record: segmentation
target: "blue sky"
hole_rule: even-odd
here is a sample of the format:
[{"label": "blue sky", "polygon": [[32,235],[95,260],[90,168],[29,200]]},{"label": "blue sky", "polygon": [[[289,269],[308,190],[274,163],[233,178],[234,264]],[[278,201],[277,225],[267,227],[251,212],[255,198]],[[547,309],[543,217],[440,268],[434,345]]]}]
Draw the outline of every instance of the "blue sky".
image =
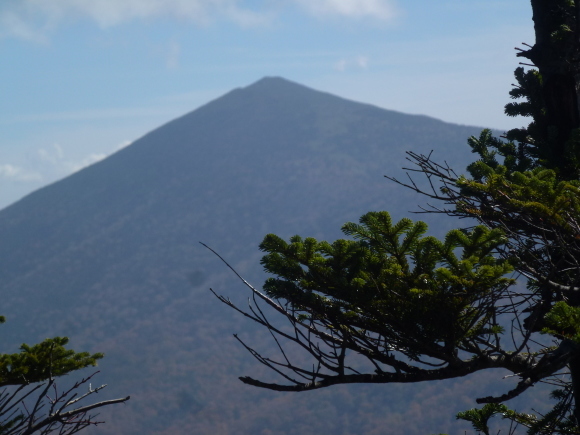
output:
[{"label": "blue sky", "polygon": [[246,86],[265,76],[280,76],[320,90],[389,109],[432,116],[449,122],[505,129],[522,125],[524,121],[505,117],[503,109],[517,63],[514,47],[534,42],[530,0],[98,0],[0,0],[0,94],[0,208],[40,187],[55,181],[118,150],[163,123],[192,110],[234,88]]}]

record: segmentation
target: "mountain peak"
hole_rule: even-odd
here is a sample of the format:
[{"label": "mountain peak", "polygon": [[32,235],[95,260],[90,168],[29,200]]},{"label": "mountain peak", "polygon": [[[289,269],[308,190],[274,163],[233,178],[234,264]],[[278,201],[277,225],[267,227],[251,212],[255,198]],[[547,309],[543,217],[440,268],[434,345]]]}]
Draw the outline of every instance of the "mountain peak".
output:
[{"label": "mountain peak", "polygon": [[[235,376],[256,371],[252,358],[228,334],[241,328],[239,318],[212,298],[208,288],[224,291],[239,283],[226,266],[196,242],[204,241],[223,256],[250,282],[264,282],[258,246],[265,233],[274,233],[284,237],[299,234],[332,240],[343,235],[338,228],[369,210],[389,209],[397,219],[407,210],[417,210],[417,197],[412,191],[384,181],[383,174],[399,175],[408,150],[450,158],[449,164],[461,169],[472,156],[464,140],[480,130],[390,111],[340,98],[278,77],[266,77],[249,86],[237,89],[147,134],[119,152],[35,193],[0,212],[0,273],[3,313],[10,313],[10,322],[3,326],[3,345],[17,347],[21,342],[41,340],[47,336],[69,335],[75,348],[107,352],[103,367],[112,396],[129,394],[145,398],[128,406],[107,432],[114,434],[170,433],[215,434],[216,409],[220,409],[220,433],[304,433],[304,427],[320,427],[331,433],[359,433],[364,424],[365,431],[379,433],[388,421],[392,433],[425,433],[429,427],[444,425],[426,419],[421,427],[408,425],[413,416],[396,412],[402,406],[426,401],[423,386],[399,395],[371,393],[365,388],[314,392],[300,400],[282,399],[235,381]],[[438,392],[438,416],[458,396],[455,388]],[[260,349],[276,351],[264,334],[253,334],[246,323],[243,330]],[[245,302],[246,295],[233,290],[227,294],[237,303]],[[342,414],[349,411],[337,424],[325,416]]]},{"label": "mountain peak", "polygon": [[279,76],[266,76],[252,84],[247,87],[264,86],[264,85],[268,86],[276,85],[291,84],[301,86],[301,85],[291,81]]},{"label": "mountain peak", "polygon": [[326,94],[324,93],[287,79],[277,76],[266,76],[250,85],[241,89],[243,91],[249,91],[251,92],[256,91],[262,93],[281,93],[288,96],[294,93],[301,95],[309,94],[313,95],[318,94]]}]

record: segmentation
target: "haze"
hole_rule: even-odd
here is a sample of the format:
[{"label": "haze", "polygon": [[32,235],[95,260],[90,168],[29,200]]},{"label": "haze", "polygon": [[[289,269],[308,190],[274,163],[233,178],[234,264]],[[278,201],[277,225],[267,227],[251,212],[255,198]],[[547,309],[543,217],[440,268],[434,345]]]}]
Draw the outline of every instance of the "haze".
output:
[{"label": "haze", "polygon": [[249,1],[227,0],[143,0],[74,2],[67,0],[5,0],[0,3],[0,54],[4,60],[0,75],[0,208],[8,205],[33,190],[61,178],[112,153],[160,125],[207,102],[233,88],[246,86],[265,76],[279,76],[344,97],[408,113],[429,115],[449,122],[506,129],[522,123],[502,115],[516,62],[513,47],[524,41],[533,42],[528,0],[490,1],[312,0]]}]

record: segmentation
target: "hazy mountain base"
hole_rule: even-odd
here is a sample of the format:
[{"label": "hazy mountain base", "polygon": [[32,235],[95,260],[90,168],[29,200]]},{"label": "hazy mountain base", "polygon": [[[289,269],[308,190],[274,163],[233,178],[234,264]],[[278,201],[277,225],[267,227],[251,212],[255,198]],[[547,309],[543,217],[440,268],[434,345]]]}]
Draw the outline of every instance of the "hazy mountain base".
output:
[{"label": "hazy mountain base", "polygon": [[[111,397],[132,394],[130,404],[103,412],[104,433],[134,434],[151,433],[277,433],[281,434],[338,433],[462,433],[467,425],[454,422],[455,412],[474,406],[474,397],[507,390],[502,372],[448,382],[413,385],[355,385],[299,394],[280,394],[244,386],[236,377],[243,375],[272,378],[230,335],[235,332],[262,352],[276,352],[270,336],[218,302],[207,290],[211,287],[243,303],[248,294],[232,273],[216,258],[197,243],[200,239],[214,248],[257,287],[263,282],[257,245],[269,231],[287,237],[295,234],[330,239],[341,237],[340,226],[370,210],[389,210],[398,219],[426,200],[382,178],[386,174],[404,177],[405,151],[431,152],[460,170],[472,159],[465,139],[481,129],[448,124],[422,116],[406,115],[344,100],[273,77],[233,92],[152,132],[111,157],[57,183],[40,190],[0,212],[0,278],[9,322],[3,326],[5,350],[52,335],[69,335],[74,349],[106,352],[100,381],[111,384],[105,393]],[[458,224],[453,220],[421,215],[434,223],[435,235]]]}]

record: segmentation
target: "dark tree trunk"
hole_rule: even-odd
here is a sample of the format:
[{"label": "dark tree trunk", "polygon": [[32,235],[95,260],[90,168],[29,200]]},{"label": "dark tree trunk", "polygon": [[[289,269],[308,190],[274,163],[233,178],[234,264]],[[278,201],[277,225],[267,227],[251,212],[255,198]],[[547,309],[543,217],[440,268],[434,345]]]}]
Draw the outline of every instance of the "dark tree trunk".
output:
[{"label": "dark tree trunk", "polygon": [[538,126],[543,137],[541,155],[550,162],[554,168],[559,168],[561,176],[568,179],[577,178],[579,174],[577,164],[580,160],[580,148],[572,143],[580,137],[576,131],[580,126],[580,23],[580,0],[572,4],[566,0],[531,0],[535,29],[536,43],[532,48],[519,54],[529,59],[538,69],[542,78],[542,95],[545,106],[545,117]]},{"label": "dark tree trunk", "polygon": [[580,356],[576,356],[576,358],[572,360],[569,366],[571,372],[572,378],[572,387],[574,399],[574,406],[575,404],[574,412],[574,416],[576,420],[576,425],[580,427],[580,406],[577,405],[580,403]]},{"label": "dark tree trunk", "polygon": [[[542,81],[542,97],[545,107],[545,114],[542,120],[534,119],[540,135],[539,152],[553,168],[558,169],[561,179],[580,179],[580,0],[571,1],[565,0],[531,0],[536,41],[533,47],[529,50],[522,52],[518,55],[527,58],[538,68]],[[580,353],[578,350],[569,364],[572,377],[572,384],[574,399],[574,413],[576,424],[580,426]],[[579,306],[579,301],[570,299],[566,302],[574,306]]]}]

